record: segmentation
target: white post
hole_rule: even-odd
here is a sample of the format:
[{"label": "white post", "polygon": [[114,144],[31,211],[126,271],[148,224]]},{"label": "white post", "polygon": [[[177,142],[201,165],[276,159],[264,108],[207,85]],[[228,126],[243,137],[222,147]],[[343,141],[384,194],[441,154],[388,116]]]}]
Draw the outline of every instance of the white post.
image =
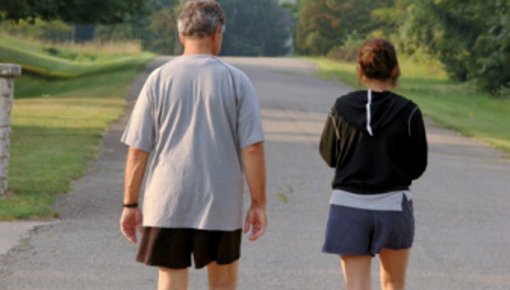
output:
[{"label": "white post", "polygon": [[21,66],[12,64],[4,64],[0,63],[0,196],[6,196],[8,192],[8,183],[7,179],[8,175],[9,154],[11,125],[11,117],[10,117],[12,109],[14,93],[14,77],[21,75]]}]

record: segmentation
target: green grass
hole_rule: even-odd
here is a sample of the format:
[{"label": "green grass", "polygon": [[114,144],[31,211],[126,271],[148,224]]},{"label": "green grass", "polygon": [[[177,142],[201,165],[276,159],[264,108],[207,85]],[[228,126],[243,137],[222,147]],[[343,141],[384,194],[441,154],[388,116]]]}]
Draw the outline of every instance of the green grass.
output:
[{"label": "green grass", "polygon": [[24,72],[35,74],[49,78],[70,78],[93,73],[118,69],[135,61],[139,54],[105,53],[102,48],[100,53],[94,52],[92,46],[89,52],[76,52],[67,46],[60,47],[56,45],[47,45],[31,41],[21,40],[5,35],[0,35],[0,59],[5,63],[14,63],[22,65]]},{"label": "green grass", "polygon": [[[70,181],[83,175],[90,160],[96,156],[102,136],[109,124],[119,118],[126,104],[125,97],[133,80],[152,56],[148,54],[138,53],[131,56],[129,62],[112,56],[107,64],[97,61],[90,62],[95,66],[95,73],[81,74],[77,77],[56,78],[45,75],[25,75],[15,80],[15,100],[12,115],[11,156],[9,168],[9,189],[15,195],[5,198],[0,198],[0,220],[27,219],[42,219],[59,216],[52,208],[57,194],[69,192]],[[3,56],[0,50],[0,62],[4,62]],[[115,66],[110,65],[118,60]],[[68,66],[64,71],[68,69],[75,69]]]},{"label": "green grass", "polygon": [[[460,84],[450,81],[438,63],[431,61],[427,63],[414,61],[410,58],[402,58],[401,63],[402,77],[397,91],[416,102],[421,107],[424,114],[444,127],[452,128],[467,136],[474,138],[489,144],[505,152],[510,154],[510,131],[507,126],[510,122],[510,99],[496,99],[487,94],[476,90],[468,84]],[[357,65],[350,63],[343,63],[321,58],[313,58],[312,60],[319,65],[319,74],[323,77],[331,79],[339,79],[356,88],[358,84],[355,73]]]}]

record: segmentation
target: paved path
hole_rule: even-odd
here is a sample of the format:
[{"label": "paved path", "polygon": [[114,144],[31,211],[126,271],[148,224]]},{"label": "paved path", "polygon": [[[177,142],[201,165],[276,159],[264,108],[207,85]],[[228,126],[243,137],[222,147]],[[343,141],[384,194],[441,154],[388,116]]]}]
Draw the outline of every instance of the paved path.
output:
[{"label": "paved path", "polygon": [[[243,255],[240,270],[239,290],[279,290],[340,289],[341,278],[338,257],[319,253],[328,208],[329,186],[332,173],[321,161],[317,152],[317,143],[326,113],[336,97],[350,89],[338,83],[320,80],[313,76],[313,66],[303,61],[283,59],[245,59],[231,58],[227,60],[244,70],[253,81],[261,98],[267,141],[268,190],[270,226],[266,236],[255,244],[243,239]],[[424,177],[414,185],[417,234],[409,270],[408,289],[419,290],[487,289],[496,290],[510,289],[510,226],[510,162],[495,150],[449,131],[428,124],[430,147],[430,166]],[[48,289],[123,289],[156,289],[156,271],[133,261],[136,249],[120,236],[117,223],[120,212],[124,160],[126,149],[118,142],[126,117],[112,126],[105,138],[100,158],[92,164],[88,174],[73,184],[71,193],[61,198],[56,208],[62,213],[62,219],[55,224],[36,228],[6,255],[0,255],[0,290]],[[190,290],[206,289],[205,271],[191,271]]]}]

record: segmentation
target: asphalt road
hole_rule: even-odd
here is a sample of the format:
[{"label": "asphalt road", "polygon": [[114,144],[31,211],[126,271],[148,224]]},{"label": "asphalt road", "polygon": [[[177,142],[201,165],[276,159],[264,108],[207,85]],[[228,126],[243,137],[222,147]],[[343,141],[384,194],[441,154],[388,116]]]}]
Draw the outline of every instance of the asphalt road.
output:
[{"label": "asphalt road", "polygon": [[[252,80],[261,99],[266,137],[268,180],[268,211],[270,223],[266,236],[256,242],[243,241],[239,286],[239,290],[300,290],[343,289],[338,257],[320,253],[330,193],[330,182],[333,172],[324,165],[317,152],[318,140],[326,115],[335,98],[351,89],[337,82],[320,80],[315,77],[313,65],[304,61],[285,59],[252,59],[230,58],[226,60],[244,70]],[[500,153],[484,145],[428,123],[430,154],[428,171],[413,187],[417,228],[416,238],[408,273],[408,290],[436,290],[473,289],[510,290],[510,161]],[[157,270],[133,262],[136,248],[123,239],[118,230],[118,218],[121,210],[122,180],[126,148],[118,142],[126,117],[112,126],[105,138],[101,155],[91,166],[87,175],[73,183],[72,192],[62,197],[56,206],[63,216],[57,223],[37,228],[24,238],[20,244],[5,255],[0,255],[0,290],[52,289],[155,289]],[[205,271],[191,270],[190,290],[206,289]],[[374,273],[374,289],[378,289],[378,277]],[[377,258],[373,269],[377,271]],[[143,83],[143,76],[136,84]]]}]

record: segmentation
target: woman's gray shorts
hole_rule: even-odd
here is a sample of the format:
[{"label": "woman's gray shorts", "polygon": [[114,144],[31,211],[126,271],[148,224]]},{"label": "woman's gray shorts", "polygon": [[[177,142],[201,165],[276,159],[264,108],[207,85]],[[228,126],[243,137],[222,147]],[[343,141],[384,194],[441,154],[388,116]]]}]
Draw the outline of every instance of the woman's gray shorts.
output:
[{"label": "woman's gray shorts", "polygon": [[327,224],[325,241],[322,252],[343,255],[369,255],[373,256],[379,253],[384,248],[395,250],[411,248],[413,243],[415,226],[414,223],[412,200],[408,200],[404,197],[402,203],[402,211],[379,211],[360,209],[334,205],[330,206],[329,218]]}]

